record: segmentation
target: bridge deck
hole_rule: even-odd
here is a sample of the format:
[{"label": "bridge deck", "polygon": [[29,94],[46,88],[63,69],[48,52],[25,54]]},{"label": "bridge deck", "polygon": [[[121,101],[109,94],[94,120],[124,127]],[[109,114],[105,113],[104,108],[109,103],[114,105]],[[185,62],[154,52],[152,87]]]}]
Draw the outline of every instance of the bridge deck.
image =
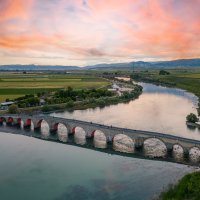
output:
[{"label": "bridge deck", "polygon": [[107,125],[103,125],[98,123],[89,122],[80,120],[72,119],[68,119],[59,117],[55,117],[46,115],[5,115],[1,116],[7,118],[7,117],[20,118],[30,118],[35,119],[39,121],[41,119],[48,120],[46,121],[50,120],[54,121],[54,120],[62,122],[65,121],[68,123],[78,124],[80,126],[82,125],[90,127],[96,127],[96,129],[104,129],[112,131],[120,132],[128,135],[132,134],[132,136],[144,137],[148,137],[164,139],[168,142],[171,143],[181,143],[187,144],[190,146],[196,146],[200,147],[200,141],[198,140],[191,139],[163,133],[148,131],[131,129],[119,127],[111,126]]}]

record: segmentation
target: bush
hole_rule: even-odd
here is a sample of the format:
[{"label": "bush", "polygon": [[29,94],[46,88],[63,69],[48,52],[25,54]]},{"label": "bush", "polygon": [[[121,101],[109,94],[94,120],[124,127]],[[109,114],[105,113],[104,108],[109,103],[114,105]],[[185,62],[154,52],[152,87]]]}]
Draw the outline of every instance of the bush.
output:
[{"label": "bush", "polygon": [[42,112],[49,112],[51,110],[50,106],[46,105],[42,107]]},{"label": "bush", "polygon": [[72,100],[70,101],[66,104],[66,108],[70,108],[74,106],[74,102]]},{"label": "bush", "polygon": [[198,118],[197,117],[194,113],[190,113],[189,116],[188,114],[186,118],[187,122],[195,123],[198,122]]},{"label": "bush", "polygon": [[182,178],[176,186],[169,188],[170,189],[166,192],[163,192],[160,197],[160,199],[165,200],[199,200],[200,198],[200,173],[198,172],[194,172],[192,173],[187,175]]},{"label": "bush", "polygon": [[159,75],[169,75],[170,73],[169,72],[164,70],[160,70]]},{"label": "bush", "polygon": [[11,114],[17,114],[19,111],[18,106],[16,104],[12,104],[14,105],[9,106],[8,112]]}]

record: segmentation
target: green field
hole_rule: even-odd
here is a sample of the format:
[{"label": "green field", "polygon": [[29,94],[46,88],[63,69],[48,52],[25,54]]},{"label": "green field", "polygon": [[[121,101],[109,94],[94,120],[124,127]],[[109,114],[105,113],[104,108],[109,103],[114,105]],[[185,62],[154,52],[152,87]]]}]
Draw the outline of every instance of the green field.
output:
[{"label": "green field", "polygon": [[141,71],[134,72],[134,74],[139,74],[139,80],[144,81],[155,83],[160,83],[162,84],[176,87],[181,88],[193,93],[199,97],[200,97],[200,70],[195,69],[191,70],[181,70],[176,69],[172,70],[165,70],[171,73],[168,75],[159,75],[159,70],[155,70]]},{"label": "green field", "polygon": [[2,102],[6,100],[7,99],[12,99],[28,94],[35,94],[39,92],[52,91],[58,90],[59,89],[66,88],[70,86],[75,89],[92,88],[99,88],[104,87],[110,84],[107,80],[93,76],[86,75],[70,74],[57,74],[35,73],[26,74],[18,73],[1,73],[0,76],[0,102]]}]

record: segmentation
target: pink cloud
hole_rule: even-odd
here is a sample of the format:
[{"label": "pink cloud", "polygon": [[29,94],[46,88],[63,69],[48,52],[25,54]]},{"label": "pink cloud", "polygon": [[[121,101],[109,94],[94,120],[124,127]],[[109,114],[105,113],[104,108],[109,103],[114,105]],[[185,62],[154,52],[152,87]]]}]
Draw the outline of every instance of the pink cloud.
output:
[{"label": "pink cloud", "polygon": [[16,53],[21,53],[22,59],[25,52],[29,57],[34,56],[32,52],[43,55],[48,52],[57,56],[68,58],[70,64],[76,64],[76,60],[82,60],[77,64],[85,63],[94,63],[104,62],[127,61],[131,59],[139,59],[144,60],[148,58],[157,59],[191,58],[200,56],[199,46],[200,44],[200,14],[198,10],[200,4],[200,0],[188,1],[177,1],[171,0],[167,1],[161,0],[101,0],[58,0],[60,1],[46,0],[42,1],[36,0],[0,0],[0,23],[1,27],[0,34],[0,53],[12,51],[12,56]]}]

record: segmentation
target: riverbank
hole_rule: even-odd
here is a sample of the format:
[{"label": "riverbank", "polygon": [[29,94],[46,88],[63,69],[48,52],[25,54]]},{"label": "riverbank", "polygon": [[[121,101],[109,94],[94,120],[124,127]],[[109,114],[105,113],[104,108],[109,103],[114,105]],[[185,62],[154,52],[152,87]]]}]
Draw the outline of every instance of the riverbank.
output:
[{"label": "riverbank", "polygon": [[[199,116],[200,114],[200,91],[199,87],[200,83],[200,74],[198,73],[193,72],[187,73],[185,69],[183,72],[171,71],[170,71],[169,75],[159,75],[158,71],[151,72],[151,73],[147,71],[145,72],[141,72],[133,73],[131,77],[135,80],[139,82],[145,82],[163,86],[170,87],[174,87],[186,90],[187,91],[191,92],[197,96],[199,100],[197,111]],[[173,185],[172,185],[165,191],[160,194],[159,199],[162,200],[171,200],[169,199],[178,200],[190,199],[199,200],[200,198],[200,171],[185,175],[177,184]],[[187,125],[188,126],[196,128],[197,126],[199,129],[199,124],[191,123],[186,123]]]},{"label": "riverbank", "polygon": [[200,73],[198,70],[197,72],[192,70],[187,72],[186,70],[178,71],[180,70],[167,70],[169,71],[169,75],[159,75],[159,70],[155,70],[153,71],[144,71],[134,72],[131,74],[131,78],[135,80],[135,81],[142,82],[150,83],[163,86],[170,87],[178,88],[183,89],[194,94],[198,97],[199,101],[197,109],[198,114],[200,117],[200,91],[199,87],[200,83]]},{"label": "riverbank", "polygon": [[[135,99],[139,97],[142,92],[142,86],[141,86],[134,84],[129,83],[131,87],[132,87],[132,91],[130,92],[126,92],[119,96],[117,95],[109,97],[91,98],[86,100],[80,101],[70,101],[66,103],[55,104],[51,104],[42,106],[38,106],[25,108],[19,108],[19,113],[26,113],[26,114],[30,113],[34,114],[39,113],[47,113],[59,111],[66,111],[83,110],[89,108],[94,108],[98,107],[102,108],[106,106],[119,104],[120,103],[125,103]],[[0,111],[1,114],[3,114],[7,113],[7,111]],[[125,84],[127,85],[128,83],[123,83],[123,82],[120,84]]]},{"label": "riverbank", "polygon": [[162,192],[159,198],[161,200],[171,200],[169,199],[178,200],[187,200],[185,199],[199,200],[200,198],[200,172],[198,171],[186,175],[179,181],[177,185],[173,186],[169,186],[171,187],[165,192]]}]

